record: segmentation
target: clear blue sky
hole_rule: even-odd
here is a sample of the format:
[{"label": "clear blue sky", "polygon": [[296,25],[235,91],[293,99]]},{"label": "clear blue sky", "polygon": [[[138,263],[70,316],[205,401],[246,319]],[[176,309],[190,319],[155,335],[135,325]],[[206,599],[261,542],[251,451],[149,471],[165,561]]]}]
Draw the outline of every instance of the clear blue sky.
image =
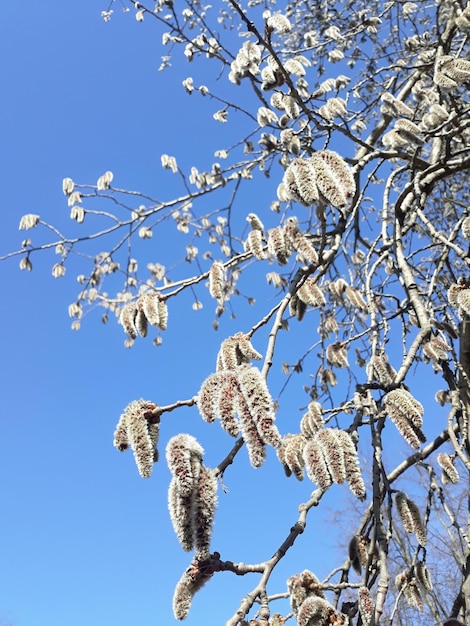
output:
[{"label": "clear blue sky", "polygon": [[[192,310],[187,300],[187,310],[170,311],[170,327],[161,349],[141,340],[130,351],[123,348],[123,330],[113,321],[103,327],[97,314],[84,322],[81,332],[71,332],[67,309],[79,290],[72,270],[60,282],[51,278],[52,254],[33,256],[34,272],[19,272],[17,258],[0,264],[2,349],[0,409],[0,465],[2,510],[0,526],[0,619],[13,626],[149,626],[174,623],[171,606],[173,587],[191,558],[178,547],[166,509],[169,473],[164,463],[158,463],[150,480],[140,479],[131,454],[119,455],[112,446],[112,436],[119,414],[130,401],[142,397],[164,404],[196,393],[203,378],[212,371],[221,335],[246,330],[243,308],[236,324],[225,323],[217,336],[210,328],[210,316],[196,334],[193,320],[178,326]],[[161,30],[136,22],[133,15],[117,11],[108,25],[99,16],[106,2],[50,0],[46,3],[3,2],[0,12],[0,48],[2,87],[0,106],[1,254],[18,247],[25,235],[17,230],[21,215],[34,212],[53,223],[67,224],[69,210],[60,185],[65,176],[93,184],[105,170],[113,170],[117,186],[163,195],[172,175],[161,170],[160,155],[169,152],[188,165],[198,145],[198,157],[207,167],[220,126],[199,116],[197,95],[186,96],[180,84],[192,68],[159,73]],[[213,544],[225,559],[253,562],[270,557],[297,518],[297,505],[308,498],[313,484],[282,480],[282,469],[271,451],[267,464],[256,473],[250,470],[243,450],[236,467],[225,475],[228,494],[221,493]],[[187,624],[221,625],[237,609],[239,599],[255,585],[255,575],[240,578],[221,572],[196,597]],[[270,592],[284,591],[286,576],[309,567],[321,577],[327,573],[336,530],[319,526],[327,513],[313,511],[308,526],[317,530],[298,539],[300,549],[287,556],[282,572],[274,574]],[[205,426],[194,408],[168,414],[162,425],[162,443],[178,432],[192,432],[207,450],[206,464],[216,465],[232,445],[217,425]],[[300,381],[290,424],[284,408],[285,423],[279,425],[282,432],[296,431],[302,398]],[[330,508],[346,497],[346,488],[335,487],[327,499]],[[311,322],[312,342],[317,324]]]}]

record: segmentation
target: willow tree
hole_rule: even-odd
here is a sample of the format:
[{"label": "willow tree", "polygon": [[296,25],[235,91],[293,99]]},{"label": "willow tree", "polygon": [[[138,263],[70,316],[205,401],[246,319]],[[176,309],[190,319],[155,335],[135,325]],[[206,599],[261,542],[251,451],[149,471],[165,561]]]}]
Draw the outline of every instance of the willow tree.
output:
[{"label": "willow tree", "polygon": [[[156,462],[167,462],[172,474],[168,500],[172,523],[182,549],[191,553],[190,563],[177,585],[172,602],[176,619],[187,618],[194,594],[222,571],[257,574],[257,581],[227,612],[227,624],[283,624],[288,618],[300,625],[381,624],[468,622],[470,618],[470,553],[467,530],[469,508],[465,498],[455,507],[456,482],[469,482],[470,448],[468,435],[470,356],[469,202],[470,143],[468,38],[470,31],[470,7],[449,0],[425,2],[342,0],[338,2],[237,3],[233,0],[207,7],[194,0],[147,3],[123,0],[101,12],[110,29],[118,11],[153,26],[162,43],[161,72],[175,72],[174,60],[186,57],[188,73],[181,76],[181,92],[170,96],[188,98],[188,116],[194,99],[221,125],[221,144],[212,163],[198,163],[196,150],[190,169],[178,166],[178,149],[191,157],[191,145],[176,146],[174,155],[163,154],[160,161],[178,192],[162,200],[117,186],[108,170],[92,185],[65,178],[62,185],[72,220],[70,234],[64,234],[37,214],[24,215],[19,229],[33,231],[16,252],[22,270],[32,270],[36,255],[54,252],[52,275],[62,277],[72,256],[81,255],[80,291],[68,311],[77,330],[85,314],[101,307],[103,320],[121,323],[127,347],[152,333],[158,347],[184,293],[193,299],[192,325],[219,325],[221,318],[232,317],[230,335],[213,334],[213,372],[165,407],[155,398],[131,400],[118,421],[113,440],[119,452],[131,447],[141,477],[149,478]],[[299,505],[299,517],[265,561],[250,565],[237,562],[237,545],[212,545],[211,532],[224,473],[236,476],[238,459],[247,454],[255,472],[270,454],[276,455],[290,481],[312,481],[311,497]],[[346,482],[355,498],[359,522],[349,529],[348,545],[332,554],[331,575],[320,581],[314,571],[285,572],[286,587],[272,588],[271,573],[282,568],[284,555],[295,548],[298,535],[309,532],[309,513],[321,504],[326,492]],[[226,433],[227,447],[215,468],[205,466],[203,445],[190,433],[176,433],[167,441],[159,440],[159,429],[169,412],[190,406],[195,420],[218,421]],[[446,416],[441,433],[426,419],[421,382],[437,389],[434,411]],[[439,546],[449,546],[453,587],[439,583]],[[151,251],[151,262],[138,262],[146,241],[161,232],[174,246]],[[293,425],[283,400],[286,386],[296,395],[302,418]],[[318,329],[288,347],[279,338],[306,323]],[[389,450],[396,432],[409,452],[398,465]],[[248,307],[254,323],[239,328],[236,311]],[[35,246],[34,235],[41,228],[51,237]],[[199,311],[210,295],[214,304],[209,314]]]}]

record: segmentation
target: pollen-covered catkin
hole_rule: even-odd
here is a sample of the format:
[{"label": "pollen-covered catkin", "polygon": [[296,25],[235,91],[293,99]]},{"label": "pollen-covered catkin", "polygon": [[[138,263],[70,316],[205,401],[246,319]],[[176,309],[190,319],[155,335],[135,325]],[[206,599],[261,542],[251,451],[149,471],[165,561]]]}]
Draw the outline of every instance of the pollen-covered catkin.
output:
[{"label": "pollen-covered catkin", "polygon": [[314,265],[318,263],[318,254],[299,227],[297,218],[293,216],[287,219],[284,228],[286,240],[292,249],[296,251],[300,260],[305,263],[314,264]]},{"label": "pollen-covered catkin", "polygon": [[318,189],[327,202],[337,208],[345,207],[354,196],[356,189],[354,177],[351,170],[342,157],[334,151],[328,150],[322,150],[314,154],[311,158],[312,164],[315,171],[315,178]]},{"label": "pollen-covered catkin", "polygon": [[250,462],[253,468],[257,468],[261,467],[266,457],[266,450],[265,445],[259,433],[256,425],[253,419],[248,404],[243,396],[238,403],[238,410],[243,438],[244,438]]},{"label": "pollen-covered catkin", "polygon": [[288,198],[294,201],[300,202],[308,207],[318,200],[318,191],[316,181],[316,174],[311,159],[296,158],[291,163],[285,172],[283,182]]},{"label": "pollen-covered catkin", "polygon": [[177,479],[173,477],[170,482],[168,492],[168,508],[173,528],[179,542],[183,550],[190,551],[194,548],[194,534],[195,536],[194,516],[195,490],[188,495],[183,495],[179,488]]},{"label": "pollen-covered catkin", "polygon": [[182,495],[188,496],[193,492],[198,479],[203,455],[204,451],[202,447],[192,435],[182,433],[171,438],[168,443],[166,449],[166,457],[168,466],[175,478],[178,488]]},{"label": "pollen-covered catkin", "polygon": [[142,308],[145,315],[149,323],[154,326],[159,326],[160,320],[158,308],[159,297],[157,293],[153,292],[147,292],[140,299]]},{"label": "pollen-covered catkin", "polygon": [[313,624],[317,626],[327,626],[333,622],[335,611],[333,607],[326,599],[316,596],[308,596],[300,607],[296,616],[298,626],[307,626]]},{"label": "pollen-covered catkin", "polygon": [[443,470],[443,474],[442,478],[443,482],[450,482],[453,484],[457,484],[459,481],[459,475],[457,470],[454,464],[454,457],[446,453],[441,453],[437,455],[437,461],[439,465]]},{"label": "pollen-covered catkin", "polygon": [[214,572],[210,569],[204,567],[204,561],[200,561],[195,559],[185,571],[176,586],[173,598],[173,611],[174,615],[177,620],[184,620],[188,615],[191,605],[192,599],[196,592],[200,590],[211,577]]},{"label": "pollen-covered catkin", "polygon": [[209,558],[210,554],[209,548],[217,503],[217,477],[214,471],[203,466],[202,465],[197,485],[196,498],[194,512],[194,541],[197,552],[200,558]]},{"label": "pollen-covered catkin", "polygon": [[325,597],[322,589],[320,580],[309,570],[305,570],[300,573],[293,575],[287,579],[287,588],[289,593],[291,606],[293,613],[297,616],[301,606],[307,597],[313,596],[323,598]]},{"label": "pollen-covered catkin", "polygon": [[340,368],[345,368],[349,367],[347,356],[347,351],[346,347],[343,343],[338,342],[329,345],[326,349],[326,356],[327,360],[332,366]]},{"label": "pollen-covered catkin", "polygon": [[211,296],[215,299],[219,300],[223,298],[224,282],[224,264],[220,261],[214,261],[209,271],[209,292]]},{"label": "pollen-covered catkin", "polygon": [[146,337],[148,332],[148,321],[142,308],[138,307],[135,319],[135,325],[136,329],[141,337]]},{"label": "pollen-covered catkin", "polygon": [[265,244],[262,231],[257,229],[249,231],[247,238],[245,242],[245,250],[252,253],[258,260],[265,260],[267,257],[267,253],[265,249]]},{"label": "pollen-covered catkin", "polygon": [[323,427],[324,423],[323,416],[323,409],[320,403],[315,401],[311,401],[308,406],[307,411],[301,419],[300,429],[303,434],[308,437],[312,436]]},{"label": "pollen-covered catkin", "polygon": [[290,255],[290,251],[287,245],[284,229],[278,226],[268,231],[268,240],[267,245],[269,253],[276,258],[277,262],[281,265],[287,264]]},{"label": "pollen-covered catkin", "polygon": [[114,435],[114,446],[117,450],[121,452],[127,450],[129,446],[129,442],[127,434],[127,414],[123,413],[120,417],[119,421],[116,428]]},{"label": "pollen-covered catkin", "polygon": [[421,428],[424,411],[423,406],[407,391],[403,389],[395,389],[385,395],[384,402],[384,406],[386,411],[400,432],[411,446],[416,449],[426,440]]},{"label": "pollen-covered catkin", "polygon": [[429,571],[426,565],[423,561],[418,561],[415,566],[415,571],[416,579],[418,583],[424,590],[428,592],[432,591],[433,587]]},{"label": "pollen-covered catkin", "polygon": [[258,431],[258,433],[263,443],[272,445],[274,447],[279,446],[281,439],[278,429],[274,424],[275,416],[272,399],[265,380],[258,368],[249,366],[245,366],[239,370],[239,376],[241,389],[249,410],[252,419]]},{"label": "pollen-covered catkin", "polygon": [[333,481],[338,484],[342,484],[346,479],[346,470],[344,462],[344,454],[341,443],[338,438],[337,433],[337,429],[326,428],[317,432],[315,436],[323,453],[327,467]]},{"label": "pollen-covered catkin", "polygon": [[221,345],[217,358],[217,370],[234,370],[243,364],[249,363],[250,360],[260,360],[263,356],[257,351],[253,347],[249,336],[240,332],[224,340]]},{"label": "pollen-covered catkin", "polygon": [[315,307],[322,307],[326,305],[326,300],[322,290],[317,283],[315,278],[308,278],[300,288],[298,289],[297,294],[300,299],[306,304]]},{"label": "pollen-covered catkin", "polygon": [[356,497],[362,501],[366,498],[366,490],[355,445],[352,440],[350,435],[346,431],[339,429],[335,429],[336,437],[343,454],[346,477],[351,491]]},{"label": "pollen-covered catkin", "polygon": [[302,434],[288,434],[284,436],[280,446],[277,449],[278,458],[284,466],[285,471],[288,476],[292,474],[300,481],[302,481],[304,477],[304,470],[303,449],[308,439]]},{"label": "pollen-covered catkin", "polygon": [[158,428],[159,418],[157,406],[156,404],[143,400],[140,400],[129,403],[119,421],[114,437],[114,444],[117,449],[121,451],[125,450],[130,445],[133,451],[136,464],[140,474],[143,478],[147,478],[151,475],[155,458],[155,448],[158,437]]},{"label": "pollen-covered catkin", "polygon": [[121,312],[119,320],[125,331],[131,339],[136,339],[137,337],[136,319],[137,311],[137,307],[135,303],[127,303],[123,308]]},{"label": "pollen-covered catkin", "polygon": [[368,560],[368,548],[369,542],[366,536],[359,535],[354,535],[349,544],[349,557],[352,566],[355,571],[360,575],[363,567],[366,567]]},{"label": "pollen-covered catkin", "polygon": [[217,372],[210,375],[202,384],[197,397],[197,406],[202,417],[206,422],[211,423],[215,422],[217,418],[218,412],[219,397],[221,392],[221,372]]},{"label": "pollen-covered catkin", "polygon": [[165,300],[160,296],[157,303],[157,307],[159,319],[158,327],[163,331],[167,330],[168,318],[168,307]]},{"label": "pollen-covered catkin", "polygon": [[237,415],[239,404],[242,394],[239,378],[237,372],[223,371],[218,374],[221,380],[220,389],[220,393],[218,397],[218,412],[220,419],[221,426],[230,436],[235,437],[239,435],[240,431],[240,426]]},{"label": "pollen-covered catkin", "polygon": [[396,376],[396,372],[387,360],[385,354],[381,353],[377,353],[371,357],[368,367],[368,375],[374,380],[376,380],[384,386],[387,386],[392,384]]},{"label": "pollen-covered catkin", "polygon": [[369,626],[373,616],[374,612],[374,604],[371,597],[369,589],[366,587],[360,587],[358,594],[358,607],[364,626]]},{"label": "pollen-covered catkin", "polygon": [[414,533],[420,545],[426,546],[427,541],[426,530],[422,520],[419,508],[414,501],[408,498],[404,492],[398,492],[395,496],[395,504],[405,529],[409,533]]},{"label": "pollen-covered catkin", "polygon": [[303,452],[303,457],[308,477],[313,482],[318,485],[319,488],[325,491],[332,485],[332,479],[319,442],[315,438],[308,441],[304,447]]},{"label": "pollen-covered catkin", "polygon": [[424,606],[423,601],[415,578],[411,577],[410,570],[405,570],[396,576],[395,581],[398,590],[402,590],[405,597],[410,607],[414,607],[423,612]]}]

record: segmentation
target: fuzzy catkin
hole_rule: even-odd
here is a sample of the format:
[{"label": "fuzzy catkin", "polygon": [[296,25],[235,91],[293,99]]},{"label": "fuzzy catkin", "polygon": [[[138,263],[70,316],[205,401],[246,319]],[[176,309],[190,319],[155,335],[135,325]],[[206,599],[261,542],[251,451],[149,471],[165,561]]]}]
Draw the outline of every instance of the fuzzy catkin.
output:
[{"label": "fuzzy catkin", "polygon": [[268,257],[265,248],[265,243],[263,238],[263,234],[261,230],[256,229],[250,231],[245,242],[245,248],[247,252],[251,252],[258,260],[264,260]]},{"label": "fuzzy catkin", "polygon": [[159,295],[153,292],[148,292],[141,297],[141,303],[143,311],[149,323],[154,326],[159,326],[160,320],[158,309]]},{"label": "fuzzy catkin", "polygon": [[114,435],[114,446],[117,450],[121,452],[127,450],[129,446],[129,442],[127,434],[127,414],[123,413],[120,417],[119,421],[116,428]]},{"label": "fuzzy catkin", "polygon": [[180,434],[171,438],[168,443],[166,449],[166,457],[168,466],[176,480],[180,493],[185,496],[189,496],[194,491],[194,486],[198,479],[202,457],[204,450],[193,436],[188,434]]},{"label": "fuzzy catkin", "polygon": [[344,453],[339,439],[337,435],[336,429],[321,429],[316,435],[316,439],[319,444],[324,456],[328,470],[333,481],[338,484],[342,484],[346,479],[346,470],[344,462]]},{"label": "fuzzy catkin", "polygon": [[426,439],[421,429],[424,411],[423,406],[407,391],[403,389],[395,389],[385,395],[384,402],[384,406],[386,411],[396,426],[399,431],[413,448],[418,449],[421,443],[425,443]]},{"label": "fuzzy catkin", "polygon": [[235,437],[239,435],[240,431],[240,426],[237,417],[238,404],[241,396],[241,391],[239,379],[237,374],[230,372],[220,372],[221,383],[220,388],[220,393],[218,397],[218,412],[220,419],[221,426],[230,436]]},{"label": "fuzzy catkin", "polygon": [[197,406],[202,417],[206,422],[211,423],[215,422],[217,418],[219,398],[221,391],[221,372],[215,372],[203,381],[197,397]]},{"label": "fuzzy catkin", "polygon": [[371,597],[369,589],[366,587],[360,587],[358,594],[358,606],[359,610],[364,626],[369,626],[373,616],[374,612],[374,604]]},{"label": "fuzzy catkin", "polygon": [[404,492],[397,492],[395,496],[395,504],[403,524],[403,526],[408,533],[414,533],[420,545],[425,546],[427,542],[426,529],[422,521],[419,508],[414,501],[408,498]]},{"label": "fuzzy catkin", "polygon": [[137,331],[135,322],[137,313],[137,306],[133,303],[127,303],[123,308],[121,312],[119,320],[125,331],[131,339],[137,339]]},{"label": "fuzzy catkin", "polygon": [[196,592],[200,590],[213,574],[212,570],[204,568],[203,563],[195,559],[185,571],[178,582],[175,589],[173,597],[173,611],[174,615],[177,620],[184,620],[188,615],[191,605],[192,599]]},{"label": "fuzzy catkin", "polygon": [[351,492],[359,499],[362,501],[366,498],[366,490],[355,446],[349,434],[345,431],[336,428],[336,437],[343,454],[346,479],[348,481]]},{"label": "fuzzy catkin", "polygon": [[327,202],[337,208],[343,208],[353,197],[356,190],[356,184],[351,170],[341,156],[335,152],[330,150],[323,150],[315,153],[311,159],[316,175],[316,181],[318,189]]},{"label": "fuzzy catkin", "polygon": [[319,488],[325,491],[332,485],[332,479],[320,445],[316,439],[312,439],[307,442],[303,450],[303,457],[308,477],[313,482],[318,485]]},{"label": "fuzzy catkin", "polygon": [[432,591],[433,587],[429,571],[424,562],[422,561],[418,561],[415,566],[415,571],[416,579],[418,583],[424,590],[428,592]]},{"label": "fuzzy catkin", "polygon": [[148,321],[143,310],[140,308],[138,308],[135,319],[135,326],[137,331],[141,337],[145,338],[148,333]]},{"label": "fuzzy catkin", "polygon": [[298,626],[307,626],[313,624],[316,626],[328,626],[331,622],[331,618],[335,612],[331,604],[326,600],[317,596],[308,596],[300,607],[296,617]]},{"label": "fuzzy catkin", "polygon": [[359,535],[354,535],[350,541],[348,551],[349,549],[349,558],[351,562],[351,565],[356,572],[360,575],[363,567],[366,567],[368,560],[368,540],[365,536]]},{"label": "fuzzy catkin", "polygon": [[312,596],[322,598],[324,599],[324,595],[320,581],[310,570],[305,570],[300,573],[292,576],[287,579],[287,586],[290,598],[290,602],[292,610],[295,616],[297,616],[302,605],[307,598]]},{"label": "fuzzy catkin", "polygon": [[311,401],[308,406],[308,410],[304,415],[301,420],[300,427],[301,432],[308,437],[313,436],[317,431],[321,429],[324,424],[323,415],[323,409],[320,403],[315,401]]},{"label": "fuzzy catkin", "polygon": [[294,201],[299,202],[306,206],[309,206],[319,199],[316,178],[316,172],[310,159],[296,158],[291,163],[284,174],[283,183],[289,198]]},{"label": "fuzzy catkin", "polygon": [[297,293],[299,298],[308,305],[315,307],[322,307],[326,305],[326,300],[323,293],[321,289],[314,278],[307,278],[303,285],[298,289]]},{"label": "fuzzy catkin", "polygon": [[119,420],[114,436],[114,446],[120,451],[125,451],[129,446],[133,449],[134,456],[139,473],[144,478],[150,477],[153,468],[153,464],[158,457],[156,453],[155,447],[158,440],[159,420],[157,405],[151,402],[141,399],[130,403],[126,408]]},{"label": "fuzzy catkin", "polygon": [[457,484],[459,481],[459,475],[457,470],[454,465],[454,457],[453,457],[446,453],[441,453],[437,455],[437,461],[443,471],[443,475],[447,480],[447,482],[451,482],[453,484]]},{"label": "fuzzy catkin", "polygon": [[251,360],[260,360],[263,356],[253,348],[249,336],[240,332],[222,342],[217,358],[217,370],[235,370],[240,365],[247,363]]},{"label": "fuzzy catkin", "polygon": [[194,535],[195,531],[193,514],[195,498],[195,490],[187,495],[183,495],[180,491],[177,478],[173,477],[169,484],[168,495],[168,508],[173,528],[179,542],[184,551],[188,551],[192,550],[194,546]]},{"label": "fuzzy catkin", "polygon": [[283,227],[278,226],[268,231],[268,240],[267,245],[269,253],[276,258],[277,262],[281,265],[287,264],[290,253],[288,248]]},{"label": "fuzzy catkin", "polygon": [[391,385],[395,379],[396,373],[394,369],[389,363],[383,353],[379,353],[372,356],[369,363],[368,370],[369,375],[374,380],[376,380],[384,386]]},{"label": "fuzzy catkin", "polygon": [[347,355],[347,351],[346,347],[343,343],[338,342],[329,345],[326,349],[326,356],[327,360],[332,366],[340,368],[345,368],[349,367]]},{"label": "fuzzy catkin", "polygon": [[209,292],[212,298],[219,300],[223,299],[224,279],[224,264],[220,261],[214,261],[209,271]]},{"label": "fuzzy catkin", "polygon": [[301,482],[304,478],[304,470],[303,449],[308,439],[303,434],[286,434],[277,450],[279,460],[283,463],[285,469],[288,476],[292,474]]},{"label": "fuzzy catkin", "polygon": [[239,372],[241,389],[247,404],[251,417],[255,424],[261,439],[264,443],[277,447],[280,443],[280,435],[274,423],[275,417],[273,406],[273,402],[264,378],[259,370],[255,367],[242,367]]},{"label": "fuzzy catkin", "polygon": [[196,549],[200,558],[209,558],[210,553],[209,549],[217,501],[217,477],[214,471],[203,466],[200,471],[196,495],[194,511],[194,541]]}]

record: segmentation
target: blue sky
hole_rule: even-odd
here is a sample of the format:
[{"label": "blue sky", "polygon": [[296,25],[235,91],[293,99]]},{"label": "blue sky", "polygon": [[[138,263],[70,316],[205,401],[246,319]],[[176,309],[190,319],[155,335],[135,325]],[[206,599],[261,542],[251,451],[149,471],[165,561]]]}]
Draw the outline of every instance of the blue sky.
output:
[{"label": "blue sky", "polygon": [[[52,279],[53,254],[33,256],[34,272],[19,272],[19,257],[0,264],[3,295],[0,303],[3,367],[0,401],[2,520],[0,524],[0,620],[12,626],[154,625],[174,623],[171,606],[173,587],[191,558],[178,547],[166,509],[167,488],[170,475],[164,463],[158,463],[150,480],[140,479],[131,454],[119,455],[112,446],[112,436],[119,414],[130,401],[142,397],[164,404],[196,393],[203,378],[214,370],[218,344],[225,335],[249,328],[254,316],[248,306],[239,305],[235,324],[224,319],[218,335],[211,330],[211,315],[197,328],[189,299],[170,315],[170,326],[160,349],[141,339],[131,351],[124,348],[122,329],[113,321],[103,327],[97,313],[86,320],[80,333],[71,331],[67,308],[78,292],[74,267],[59,281]],[[173,154],[186,166],[194,154],[207,167],[224,127],[203,118],[199,95],[186,96],[180,81],[192,73],[176,59],[174,71],[159,73],[161,32],[117,10],[107,25],[99,16],[105,2],[52,0],[46,3],[4,3],[0,9],[0,51],[3,93],[0,102],[0,176],[2,181],[0,255],[17,248],[25,235],[17,230],[21,215],[34,212],[52,223],[69,224],[68,209],[61,187],[64,176],[93,184],[105,170],[113,170],[117,187],[143,190],[156,197],[168,195],[175,181],[160,165],[161,153]],[[253,562],[270,557],[297,518],[297,506],[312,492],[312,483],[287,481],[272,451],[265,466],[257,472],[250,470],[243,450],[236,467],[226,472],[227,494],[220,493],[213,545],[225,559]],[[274,574],[270,592],[284,591],[286,576],[308,567],[321,577],[327,573],[335,536],[335,525],[320,526],[326,515],[346,497],[346,488],[335,487],[326,499],[327,511],[311,513],[308,532],[298,540],[300,549],[287,556],[281,572]],[[240,578],[221,572],[196,597],[187,624],[221,624],[237,609],[240,598],[255,585],[255,576]],[[168,414],[162,425],[162,443],[178,432],[192,432],[207,449],[206,464],[215,466],[230,449],[231,442],[217,425],[206,426],[193,408]],[[297,425],[300,405],[305,401],[299,380],[292,420]],[[283,342],[299,341],[306,331],[316,334],[314,320]],[[283,433],[295,428],[284,411]],[[152,245],[172,246],[174,241],[153,241]],[[31,230],[33,241],[41,235]]]}]

